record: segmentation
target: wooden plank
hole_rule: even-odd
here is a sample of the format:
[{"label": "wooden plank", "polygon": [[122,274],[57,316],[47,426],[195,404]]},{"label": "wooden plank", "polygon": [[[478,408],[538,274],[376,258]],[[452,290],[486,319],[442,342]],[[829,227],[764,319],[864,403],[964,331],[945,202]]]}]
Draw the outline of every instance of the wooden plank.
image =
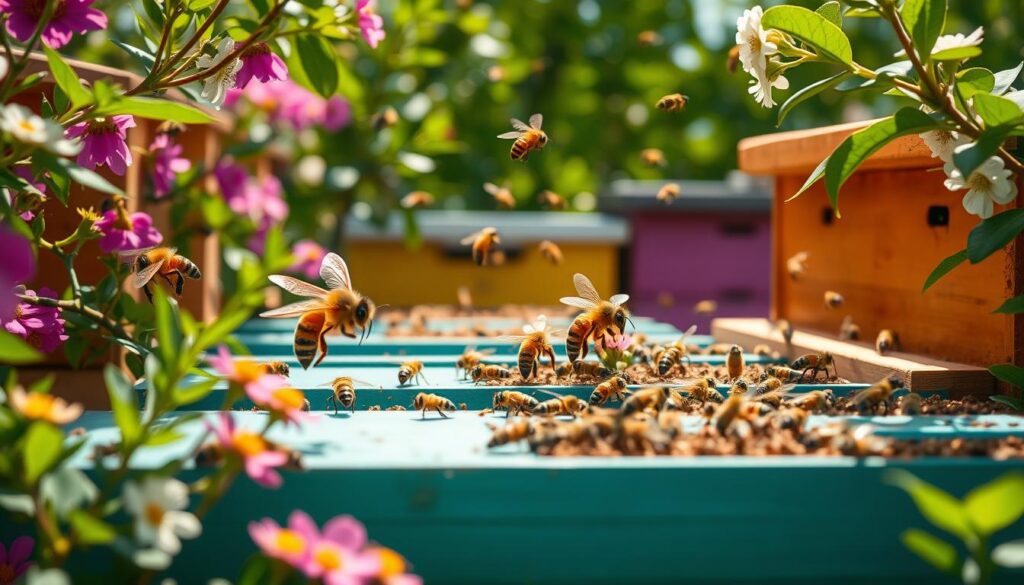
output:
[{"label": "wooden plank", "polygon": [[828,351],[833,354],[839,375],[853,382],[872,383],[894,373],[901,377],[908,388],[917,391],[946,391],[951,398],[960,398],[967,395],[983,397],[991,395],[995,389],[994,380],[987,369],[900,352],[878,355],[871,344],[862,342],[847,342],[804,330],[795,331],[789,348],[780,333],[767,319],[717,319],[712,322],[712,333],[719,341],[735,343],[745,347],[766,343],[785,355],[794,357],[807,353]]}]

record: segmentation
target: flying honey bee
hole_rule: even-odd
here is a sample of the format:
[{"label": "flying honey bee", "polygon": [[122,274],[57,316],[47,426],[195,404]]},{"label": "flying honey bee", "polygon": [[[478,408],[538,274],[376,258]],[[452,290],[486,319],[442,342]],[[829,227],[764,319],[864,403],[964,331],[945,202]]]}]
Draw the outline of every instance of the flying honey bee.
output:
[{"label": "flying honey bee", "polygon": [[892,351],[896,349],[898,342],[898,337],[896,333],[889,329],[882,329],[879,333],[876,339],[875,349],[878,354],[882,355],[889,351]]},{"label": "flying honey bee", "polygon": [[743,351],[741,347],[737,345],[733,345],[730,349],[726,359],[727,372],[730,380],[738,380],[744,371],[744,362]]},{"label": "flying honey bee", "polygon": [[471,378],[474,383],[478,383],[482,381],[503,379],[511,377],[512,371],[502,366],[493,365],[478,365],[471,370]]},{"label": "flying honey bee", "polygon": [[566,348],[569,361],[573,362],[586,357],[588,350],[588,339],[592,337],[596,340],[607,334],[611,335],[624,332],[625,324],[629,318],[626,309],[622,306],[630,297],[625,294],[615,294],[608,301],[602,300],[590,280],[582,274],[576,273],[573,278],[575,288],[579,296],[573,297],[561,297],[560,302],[569,306],[579,308],[585,311],[574,319],[567,334]]},{"label": "flying honey bee", "polygon": [[330,290],[283,275],[273,275],[269,277],[270,281],[290,292],[310,299],[261,313],[263,318],[280,318],[300,316],[294,336],[294,353],[303,369],[309,369],[318,351],[320,355],[314,366],[322,362],[327,355],[326,334],[337,328],[342,334],[354,339],[357,330],[361,330],[360,343],[371,330],[376,307],[372,301],[353,290],[347,265],[341,257],[333,253],[328,253],[321,262],[320,275]]},{"label": "flying honey bee", "polygon": [[539,403],[537,399],[530,395],[516,391],[499,391],[494,394],[492,400],[492,409],[496,411],[502,409],[506,410],[506,418],[523,413],[530,414]]},{"label": "flying honey bee", "polygon": [[356,384],[361,384],[365,386],[373,386],[369,383],[356,380],[348,376],[337,377],[330,382],[323,384],[332,387],[332,394],[327,397],[327,404],[334,406],[334,413],[337,414],[340,406],[345,409],[349,409],[354,413],[356,400]]},{"label": "flying honey bee", "polygon": [[642,150],[640,154],[641,161],[647,166],[652,167],[663,167],[668,165],[662,150],[654,148],[648,148]]},{"label": "flying honey bee", "polygon": [[718,304],[716,301],[709,299],[698,301],[694,307],[694,313],[700,315],[710,315],[716,312],[718,308]]},{"label": "flying honey bee", "polygon": [[740,50],[738,45],[733,47],[729,50],[726,65],[728,73],[735,73],[738,68],[740,61]]},{"label": "flying honey bee", "polygon": [[797,280],[802,275],[806,268],[806,263],[809,253],[805,251],[802,251],[795,254],[788,259],[786,263],[788,275],[793,280]]},{"label": "flying honey bee", "polygon": [[661,42],[661,36],[656,31],[650,30],[644,30],[637,34],[637,43],[643,46],[649,46],[657,44]]},{"label": "flying honey bee", "polygon": [[681,111],[686,105],[688,101],[688,96],[678,93],[665,95],[656,102],[656,107],[662,111],[671,112]]},{"label": "flying honey bee", "polygon": [[[176,295],[180,297],[183,293],[184,281],[186,277],[197,280],[201,278],[201,273],[197,265],[187,258],[176,253],[176,248],[162,247],[154,247],[124,252],[122,255],[131,257],[130,265],[134,273],[132,281],[134,288],[143,290],[149,301],[153,303],[153,296],[149,287],[154,277],[160,277],[174,288]],[[177,277],[174,283],[172,277]]]},{"label": "flying honey bee", "polygon": [[824,294],[824,302],[826,307],[830,309],[835,309],[841,306],[845,301],[844,297],[840,293],[833,291],[826,291]]},{"label": "flying honey bee", "polygon": [[382,110],[374,114],[371,118],[371,124],[375,132],[380,132],[381,130],[395,126],[399,120],[399,115],[396,109],[391,106],[387,106]]},{"label": "flying honey bee", "polygon": [[898,389],[903,388],[904,385],[902,379],[898,375],[893,374],[868,388],[860,391],[850,400],[850,405],[854,407],[862,414],[874,412],[879,405],[883,406],[886,413],[888,413],[890,406],[892,394]]},{"label": "flying honey bee", "polygon": [[629,393],[626,389],[626,382],[621,376],[615,376],[597,385],[589,398],[589,403],[593,405],[604,406],[612,397],[622,402]]},{"label": "flying honey bee", "polygon": [[435,201],[433,195],[425,191],[421,191],[412,191],[402,198],[400,203],[403,208],[409,209],[427,207],[433,205]]},{"label": "flying honey bee", "polygon": [[511,139],[515,141],[512,146],[510,156],[512,160],[527,161],[530,151],[543,149],[547,145],[548,137],[541,129],[543,121],[543,115],[538,113],[531,116],[528,125],[517,119],[511,119],[511,123],[515,130],[497,136],[501,139]]},{"label": "flying honey bee", "polygon": [[502,340],[519,343],[518,362],[519,371],[523,380],[529,380],[536,376],[540,357],[545,356],[549,358],[551,367],[555,369],[556,361],[553,348],[549,340],[549,327],[546,316],[540,314],[533,324],[523,325],[523,335],[511,336],[503,336]]},{"label": "flying honey bee", "polygon": [[827,351],[818,353],[811,353],[803,355],[794,360],[791,366],[793,369],[802,371],[801,378],[805,377],[809,371],[812,380],[816,378],[819,371],[824,371],[828,375],[828,367],[831,366],[833,370],[832,374],[836,377],[838,377],[835,367],[835,362],[832,353]]},{"label": "flying honey bee", "polygon": [[260,364],[261,369],[268,374],[275,374],[287,377],[290,373],[290,368],[287,362],[279,361],[271,361]]},{"label": "flying honey bee", "polygon": [[414,397],[413,409],[421,411],[421,418],[425,418],[425,414],[427,410],[434,410],[444,418],[449,418],[444,411],[453,411],[457,410],[456,405],[450,400],[439,395],[420,392]]},{"label": "flying honey bee", "polygon": [[563,260],[563,255],[561,249],[556,244],[549,240],[542,240],[538,246],[539,250],[544,259],[556,266],[561,264]]},{"label": "flying honey bee", "polygon": [[542,190],[538,196],[538,201],[546,208],[556,211],[563,211],[567,206],[565,198],[558,194],[550,190]]},{"label": "flying honey bee", "polygon": [[527,438],[531,434],[533,427],[530,421],[526,419],[521,419],[516,421],[510,422],[502,427],[494,425],[488,425],[493,434],[487,445],[488,449],[503,445],[520,441]]},{"label": "flying honey bee", "polygon": [[587,407],[587,403],[574,395],[559,395],[553,392],[547,391],[542,389],[541,391],[554,396],[551,399],[541,402],[535,406],[531,412],[536,415],[549,416],[568,415],[574,418]]},{"label": "flying honey bee", "polygon": [[852,315],[848,315],[844,319],[840,327],[839,336],[839,340],[858,340],[860,337],[860,328],[854,321]]},{"label": "flying honey bee", "polygon": [[493,354],[495,350],[491,349],[478,351],[474,348],[467,348],[464,352],[458,359],[456,363],[456,374],[461,371],[463,379],[468,375],[470,371],[482,362],[488,355]]},{"label": "flying honey bee", "polygon": [[633,393],[624,400],[621,409],[621,416],[627,416],[635,412],[641,412],[648,410],[661,411],[666,402],[674,391],[670,386],[654,386],[641,389]]},{"label": "flying honey bee", "polygon": [[423,373],[423,369],[424,365],[422,361],[418,360],[411,360],[400,364],[397,376],[399,381],[399,385],[405,385],[411,382],[416,382],[425,383],[426,379]]},{"label": "flying honey bee", "polygon": [[672,203],[680,196],[681,192],[680,186],[676,183],[667,183],[658,190],[656,196],[657,200],[668,205]]},{"label": "flying honey bee", "polygon": [[500,209],[510,210],[515,208],[516,201],[510,189],[507,185],[500,186],[489,182],[484,184],[484,190],[488,192],[493,198]]},{"label": "flying honey bee", "polygon": [[500,238],[497,229],[493,227],[486,227],[479,231],[463,238],[460,242],[463,245],[472,245],[472,255],[474,262],[477,266],[484,266],[489,264],[494,250],[495,245],[500,244]]}]

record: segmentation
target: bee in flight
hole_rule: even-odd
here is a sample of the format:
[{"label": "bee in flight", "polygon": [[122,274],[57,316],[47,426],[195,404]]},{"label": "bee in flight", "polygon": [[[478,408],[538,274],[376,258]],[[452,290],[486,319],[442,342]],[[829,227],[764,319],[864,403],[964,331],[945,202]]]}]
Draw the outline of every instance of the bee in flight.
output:
[{"label": "bee in flight", "polygon": [[657,200],[667,205],[669,205],[675,201],[681,194],[681,189],[677,183],[667,183],[660,188],[656,195]]},{"label": "bee in flight", "polygon": [[628,313],[622,305],[630,298],[625,294],[615,294],[608,300],[602,300],[590,280],[584,274],[576,273],[573,279],[578,296],[560,298],[561,303],[584,310],[572,323],[567,334],[566,348],[569,361],[573,362],[586,357],[588,350],[588,339],[592,337],[596,340],[607,334],[611,335],[624,332],[626,322],[629,318]]},{"label": "bee in flight", "polygon": [[662,111],[671,112],[681,111],[686,105],[688,101],[688,96],[678,93],[665,95],[656,102],[656,107]]},{"label": "bee in flight", "polygon": [[806,251],[800,251],[789,258],[786,263],[787,271],[791,279],[795,281],[799,279],[806,269],[806,263],[810,253]]},{"label": "bee in flight", "polygon": [[463,245],[472,245],[472,255],[474,262],[477,266],[484,266],[492,263],[492,257],[495,245],[500,244],[500,238],[497,229],[493,227],[486,227],[481,230],[464,238],[459,242]]},{"label": "bee in flight", "polygon": [[[320,364],[329,352],[325,336],[334,329],[339,329],[342,334],[354,339],[358,329],[361,335],[360,342],[372,329],[372,321],[377,307],[372,301],[353,290],[348,267],[341,257],[333,253],[327,253],[321,263],[320,275],[330,290],[284,275],[271,275],[269,280],[291,293],[310,299],[261,313],[260,317],[273,318],[300,317],[294,335],[294,353],[303,369]],[[314,365],[313,361],[319,350],[320,355]]]},{"label": "bee in flight", "polygon": [[499,186],[493,183],[486,182],[483,187],[493,198],[500,209],[510,210],[515,208],[516,202],[510,188],[506,185]]},{"label": "bee in flight", "polygon": [[641,160],[646,166],[653,167],[663,167],[668,165],[662,150],[654,148],[648,148],[642,150],[640,154]]},{"label": "bee in flight", "polygon": [[[130,265],[134,273],[132,283],[135,289],[142,288],[151,304],[153,299],[149,286],[154,277],[158,276],[166,281],[169,286],[173,286],[177,296],[181,296],[183,292],[184,281],[186,277],[197,280],[201,278],[201,273],[197,265],[187,258],[176,253],[176,248],[162,247],[154,247],[130,251],[124,254],[131,257]],[[172,277],[176,277],[176,281],[172,283]]]},{"label": "bee in flight", "polygon": [[511,160],[527,161],[530,151],[543,149],[548,140],[546,133],[541,130],[543,119],[542,114],[538,113],[531,116],[528,125],[517,119],[511,119],[511,123],[515,130],[498,135],[498,138],[515,140],[510,151]]},{"label": "bee in flight", "polygon": [[539,250],[544,259],[556,266],[561,264],[563,260],[563,254],[558,245],[549,240],[542,240],[538,246]]},{"label": "bee in flight", "polygon": [[538,196],[538,201],[544,206],[549,209],[557,211],[561,211],[565,209],[567,205],[566,200],[560,195],[550,190],[543,190]]},{"label": "bee in flight", "polygon": [[433,205],[435,201],[433,195],[425,191],[412,191],[402,198],[400,203],[403,208],[409,209],[425,207]]},{"label": "bee in flight", "polygon": [[527,324],[522,327],[524,335],[508,336],[502,336],[503,340],[520,344],[518,356],[518,363],[519,371],[523,380],[529,380],[536,376],[541,355],[547,356],[553,369],[557,366],[553,348],[549,339],[550,329],[545,315],[539,315],[533,324]]}]

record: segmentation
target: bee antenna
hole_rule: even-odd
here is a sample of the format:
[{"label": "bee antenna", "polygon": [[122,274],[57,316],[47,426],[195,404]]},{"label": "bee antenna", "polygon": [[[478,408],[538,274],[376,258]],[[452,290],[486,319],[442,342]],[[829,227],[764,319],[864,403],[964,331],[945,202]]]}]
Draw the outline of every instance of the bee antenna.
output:
[{"label": "bee antenna", "polygon": [[633,331],[636,332],[636,328],[637,329],[635,325],[632,321],[630,317],[627,316],[626,319],[630,324],[633,328]]}]

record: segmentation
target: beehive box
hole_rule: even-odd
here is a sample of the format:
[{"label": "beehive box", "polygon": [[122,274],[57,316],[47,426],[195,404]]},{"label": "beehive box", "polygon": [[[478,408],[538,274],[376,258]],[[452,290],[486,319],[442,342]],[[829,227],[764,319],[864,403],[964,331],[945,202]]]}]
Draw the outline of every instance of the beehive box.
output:
[{"label": "beehive box", "polygon": [[[968,233],[979,221],[961,208],[962,193],[945,190],[939,161],[917,135],[897,139],[876,153],[845,183],[839,198],[840,219],[832,214],[822,181],[792,202],[785,202],[804,182],[808,175],[846,136],[868,123],[855,123],[810,130],[781,133],[745,139],[739,144],[739,167],[747,173],[773,176],[775,187],[772,221],[772,319],[787,318],[797,327],[835,335],[845,315],[853,315],[865,339],[873,340],[881,328],[897,330],[904,352],[981,366],[1004,362],[1021,363],[1024,350],[1024,316],[991,313],[1006,299],[1022,293],[1020,239],[976,265],[964,264],[954,269],[923,295],[921,291],[926,278],[941,260],[965,248]],[[801,251],[809,252],[806,272],[796,282],[787,275],[786,260]],[[845,304],[835,311],[824,310],[823,295],[829,289],[845,296]]]}]

